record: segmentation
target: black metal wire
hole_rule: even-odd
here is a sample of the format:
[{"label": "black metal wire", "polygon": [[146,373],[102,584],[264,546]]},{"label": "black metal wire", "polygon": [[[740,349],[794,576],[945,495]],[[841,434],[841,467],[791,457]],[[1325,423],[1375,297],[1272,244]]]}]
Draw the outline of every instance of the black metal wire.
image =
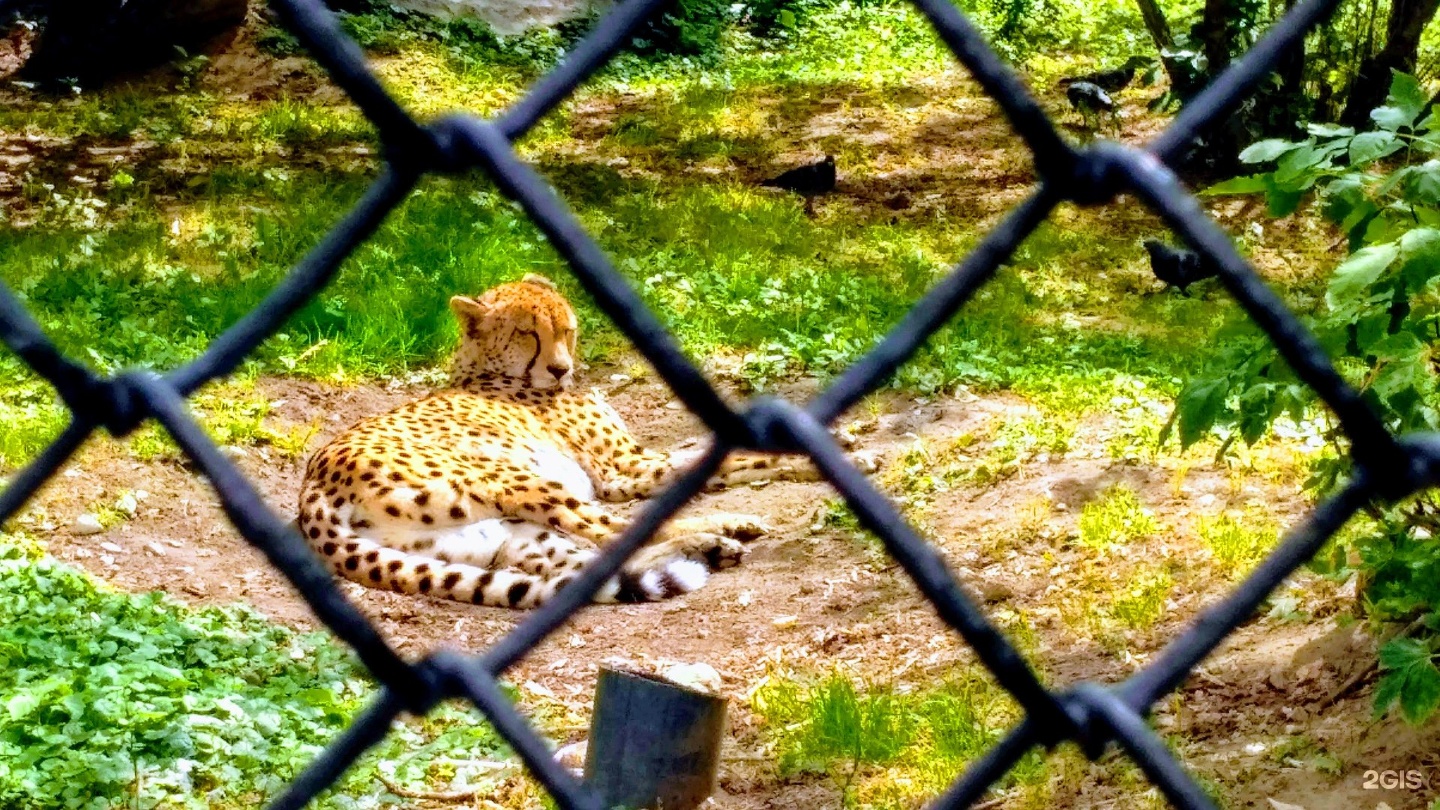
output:
[{"label": "black metal wire", "polygon": [[[1033,154],[1041,183],[883,339],[804,408],[781,400],[761,399],[739,414],[728,406],[546,182],[516,155],[511,145],[611,58],[666,0],[627,0],[614,8],[563,62],[507,112],[491,121],[460,115],[422,126],[389,94],[367,66],[363,54],[320,0],[273,0],[279,15],[378,129],[388,165],[367,194],[258,306],[214,341],[202,356],[164,376],[138,371],[102,378],[60,352],[11,291],[0,283],[0,340],[52,385],[72,413],[71,425],[0,493],[0,525],[9,520],[99,426],[119,437],[149,418],[162,424],[215,489],[230,520],[289,580],[325,625],[351,645],[382,686],[378,699],[270,806],[284,810],[303,807],[380,739],[400,712],[426,713],[443,698],[466,698],[478,707],[565,810],[598,810],[600,800],[550,759],[543,740],[505,698],[496,679],[588,603],[593,594],[666,520],[691,500],[733,447],[807,453],[947,622],[975,649],[980,660],[1025,709],[1025,718],[940,797],[933,807],[959,810],[976,802],[1032,748],[1073,740],[1092,758],[1117,744],[1175,806],[1207,809],[1213,804],[1144,721],[1145,715],[1368,500],[1403,498],[1440,478],[1440,439],[1426,435],[1396,437],[1339,374],[1316,340],[1265,284],[1168,169],[1209,125],[1232,112],[1283,56],[1338,5],[1338,0],[1303,0],[1186,107],[1147,151],[1105,142],[1080,150],[1065,143],[1031,93],[950,0],[914,0],[943,40],[1000,107]],[[1326,501],[1228,596],[1203,614],[1145,668],[1114,688],[1084,682],[1062,692],[1047,689],[1022,655],[986,617],[936,551],[905,523],[895,506],[850,463],[824,427],[881,385],[968,301],[1061,201],[1100,205],[1125,192],[1135,195],[1220,271],[1223,282],[1299,375],[1334,410],[1348,439],[1359,474],[1346,488]],[[715,446],[683,477],[656,498],[581,576],[482,655],[442,650],[413,665],[400,658],[341,592],[300,536],[266,508],[255,489],[203,433],[184,407],[185,398],[206,382],[228,373],[326,285],[349,254],[401,203],[425,172],[457,172],[480,168],[537,223],[585,288],[681,398],[717,435]]]}]

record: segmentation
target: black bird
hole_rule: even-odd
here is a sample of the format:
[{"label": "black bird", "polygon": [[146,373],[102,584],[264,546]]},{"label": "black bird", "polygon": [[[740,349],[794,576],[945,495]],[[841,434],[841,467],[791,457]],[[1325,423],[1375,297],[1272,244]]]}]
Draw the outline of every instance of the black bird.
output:
[{"label": "black bird", "polygon": [[1059,86],[1067,88],[1076,83],[1087,83],[1095,85],[1105,91],[1112,93],[1117,92],[1130,84],[1133,79],[1138,68],[1150,64],[1150,58],[1135,56],[1129,59],[1119,68],[1094,72],[1063,79],[1059,82]]},{"label": "black bird", "polygon": [[1092,119],[1103,113],[1115,118],[1115,105],[1109,94],[1099,86],[1089,82],[1077,81],[1070,84],[1065,93],[1071,106],[1080,113],[1087,127],[1091,126]]},{"label": "black bird", "polygon": [[761,181],[760,186],[778,188],[801,194],[806,198],[806,215],[813,215],[813,200],[817,196],[835,191],[837,177],[834,155],[826,155],[822,161],[789,170],[775,177]]},{"label": "black bird", "polygon": [[1173,247],[1155,239],[1147,239],[1142,243],[1149,255],[1152,273],[1161,281],[1170,286],[1178,288],[1183,294],[1188,296],[1187,288],[1196,282],[1218,276],[1218,270],[1206,263],[1202,262],[1200,255],[1192,251]]}]

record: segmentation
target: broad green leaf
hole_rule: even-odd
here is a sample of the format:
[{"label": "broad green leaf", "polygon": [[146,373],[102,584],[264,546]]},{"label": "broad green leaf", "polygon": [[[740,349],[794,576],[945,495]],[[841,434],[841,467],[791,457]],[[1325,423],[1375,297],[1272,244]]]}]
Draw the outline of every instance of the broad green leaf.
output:
[{"label": "broad green leaf", "polygon": [[1188,447],[1201,439],[1216,423],[1223,410],[1229,386],[1226,380],[1213,380],[1195,385],[1187,386],[1181,393],[1177,401],[1179,433],[1182,446]]},{"label": "broad green leaf", "polygon": [[1384,244],[1361,249],[1337,267],[1326,293],[1327,305],[1332,309],[1340,309],[1362,295],[1365,291],[1398,256],[1399,248],[1398,244]]},{"label": "broad green leaf", "polygon": [[1413,667],[1410,671],[1400,694],[1401,715],[1411,724],[1419,724],[1430,718],[1440,704],[1440,672],[1431,662],[1426,665]]},{"label": "broad green leaf", "polygon": [[1417,167],[1411,167],[1415,170],[1410,175],[1406,187],[1407,194],[1412,201],[1432,205],[1440,205],[1440,160],[1432,159]]},{"label": "broad green leaf", "polygon": [[1303,181],[1313,174],[1332,165],[1329,150],[1307,145],[1287,152],[1279,159],[1273,177],[1276,184],[1282,187],[1294,188],[1298,181],[1307,186]]},{"label": "broad green leaf", "polygon": [[1248,176],[1237,177],[1211,185],[1200,192],[1201,196],[1214,196],[1238,194],[1252,194],[1266,191],[1271,185],[1266,175],[1252,175]]},{"label": "broad green leaf", "polygon": [[1428,104],[1429,96],[1419,82],[1414,76],[1398,71],[1392,70],[1392,81],[1386,103],[1406,111],[1410,116],[1410,120],[1414,121]]},{"label": "broad green leaf", "polygon": [[1394,133],[1381,131],[1363,133],[1351,139],[1348,152],[1351,165],[1359,165],[1379,159],[1401,150],[1406,145]]},{"label": "broad green leaf", "polygon": [[1412,118],[1399,108],[1388,106],[1382,106],[1371,111],[1370,116],[1377,126],[1386,131],[1394,132],[1409,125]]},{"label": "broad green leaf", "polygon": [[1326,123],[1310,123],[1306,125],[1306,131],[1310,135],[1322,138],[1354,136],[1355,132],[1354,128],[1352,127]]},{"label": "broad green leaf", "polygon": [[1417,166],[1407,166],[1397,170],[1384,179],[1374,192],[1378,195],[1387,195],[1394,189],[1401,186],[1405,181],[1413,175],[1418,168]]},{"label": "broad green leaf", "polygon": [[1327,218],[1346,227],[1344,223],[1354,210],[1367,202],[1364,186],[1360,174],[1351,172],[1339,177],[1326,186],[1322,195],[1324,203],[1323,212]]},{"label": "broad green leaf", "polygon": [[1257,142],[1248,147],[1240,153],[1239,157],[1242,162],[1251,163],[1260,163],[1275,160],[1286,153],[1303,145],[1304,144],[1277,139],[1268,139]]},{"label": "broad green leaf", "polygon": [[1408,232],[1399,239],[1400,256],[1408,261],[1419,256],[1425,256],[1434,252],[1440,247],[1440,229],[1432,228],[1417,228]]},{"label": "broad green leaf", "polygon": [[14,696],[6,702],[6,708],[11,720],[19,720],[24,718],[40,705],[40,700],[30,693],[22,693]]},{"label": "broad green leaf", "polygon": [[1414,77],[1394,71],[1392,83],[1386,105],[1372,110],[1370,116],[1383,130],[1394,131],[1413,126],[1429,100]]},{"label": "broad green leaf", "polygon": [[1283,189],[1273,185],[1268,191],[1266,196],[1268,212],[1272,217],[1282,217],[1287,216],[1295,211],[1304,197],[1303,191]]},{"label": "broad green leaf", "polygon": [[1369,350],[1381,360],[1399,360],[1417,357],[1425,353],[1426,347],[1415,335],[1409,332],[1402,331],[1392,335],[1387,335],[1370,346]]},{"label": "broad green leaf", "polygon": [[1379,661],[1381,668],[1389,670],[1401,670],[1430,663],[1432,659],[1432,654],[1427,646],[1414,638],[1405,637],[1392,640],[1383,645],[1379,653]]}]

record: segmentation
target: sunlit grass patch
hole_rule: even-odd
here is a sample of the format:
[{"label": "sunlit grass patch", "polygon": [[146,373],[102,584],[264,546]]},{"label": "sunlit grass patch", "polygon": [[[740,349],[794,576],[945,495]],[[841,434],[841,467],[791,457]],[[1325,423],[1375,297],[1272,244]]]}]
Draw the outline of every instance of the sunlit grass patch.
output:
[{"label": "sunlit grass patch", "polygon": [[1100,497],[1083,507],[1078,523],[1079,541],[1090,549],[1103,550],[1124,546],[1157,532],[1161,529],[1153,515],[1144,507],[1135,491],[1121,484],[1109,489]]},{"label": "sunlit grass patch", "polygon": [[1167,571],[1158,569],[1137,571],[1130,579],[1128,586],[1114,594],[1109,609],[1109,614],[1131,630],[1147,630],[1164,617],[1167,599],[1173,587],[1173,580]]},{"label": "sunlit grass patch", "polygon": [[[904,807],[939,792],[969,762],[985,752],[1018,717],[1018,710],[1005,692],[985,676],[967,669],[922,689],[905,690],[865,683],[839,671],[814,681],[773,674],[753,694],[752,705],[765,722],[775,747],[781,773],[812,772],[829,774],[842,794],[847,806]],[[1001,789],[1035,775],[1039,756],[1030,755],[1000,785]]]},{"label": "sunlit grass patch", "polygon": [[1278,531],[1273,522],[1253,514],[1238,519],[1227,512],[1209,518],[1199,518],[1196,523],[1196,531],[1209,550],[1218,567],[1226,576],[1234,578],[1245,574],[1267,555],[1277,543]]},{"label": "sunlit grass patch", "polygon": [[[283,458],[295,458],[302,454],[308,442],[319,430],[319,423],[303,425],[279,424],[270,417],[275,404],[255,389],[253,379],[243,378],[236,381],[219,383],[209,386],[193,395],[189,401],[190,410],[213,441],[222,446],[235,448],[258,447],[273,449]],[[179,460],[182,452],[163,428],[150,423],[125,440],[130,451],[140,461],[163,460]]]},{"label": "sunlit grass patch", "polygon": [[0,397],[0,473],[7,472],[25,463],[56,438],[69,420],[69,413],[55,399],[52,390],[35,383],[26,384],[17,382]]}]

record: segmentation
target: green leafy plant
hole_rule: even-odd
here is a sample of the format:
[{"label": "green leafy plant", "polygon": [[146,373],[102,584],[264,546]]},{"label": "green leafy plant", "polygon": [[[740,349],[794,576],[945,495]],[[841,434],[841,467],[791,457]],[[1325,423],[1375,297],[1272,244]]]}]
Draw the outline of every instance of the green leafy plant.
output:
[{"label": "green leafy plant", "polygon": [[82,572],[47,561],[23,561],[0,562],[0,689],[0,805],[16,808],[96,808],[114,806],[202,807],[255,800],[273,793],[343,727],[371,686],[349,653],[319,635],[300,635],[271,624],[255,614],[233,609],[188,610],[158,594],[128,595],[100,589]]},{"label": "green leafy plant", "polygon": [[[128,594],[109,590],[82,572],[45,558],[39,544],[20,532],[0,537],[0,684],[0,806],[12,810],[103,810],[107,808],[199,808],[226,810],[264,805],[344,729],[375,688],[351,653],[322,633],[296,633],[242,607],[188,609],[160,593]],[[316,804],[326,808],[375,807],[377,803],[357,803],[350,797],[375,795],[374,770],[378,761],[394,761],[393,776],[413,784],[457,775],[458,762],[509,757],[491,728],[469,711],[446,706],[424,717],[406,721]]]},{"label": "green leafy plant", "polygon": [[[1440,121],[1429,108],[1429,96],[1414,77],[1395,73],[1386,104],[1370,113],[1376,127],[1366,132],[1325,124],[1311,124],[1303,141],[1265,140],[1244,149],[1240,160],[1269,169],[1212,186],[1207,194],[1263,194],[1273,216],[1288,215],[1309,199],[1343,232],[1351,254],[1332,273],[1322,302],[1304,319],[1342,371],[1391,430],[1402,432],[1440,429],[1440,379],[1436,373],[1435,347],[1440,343]],[[1175,422],[1182,444],[1190,445],[1219,428],[1230,440],[1258,441],[1277,420],[1305,421],[1316,402],[1314,393],[1300,382],[1272,345],[1247,322],[1223,326],[1216,342],[1225,347],[1206,372],[1191,378],[1178,397]],[[1371,616],[1380,621],[1405,620],[1440,609],[1440,510],[1433,495],[1425,494],[1393,507],[1370,506],[1367,510],[1375,528],[1354,538],[1323,569],[1343,577],[1358,568]],[[1426,629],[1422,638],[1391,642],[1383,655],[1387,672],[1376,695],[1378,709],[1398,702],[1406,719],[1419,722],[1434,713],[1426,688],[1412,644],[1432,645],[1435,632]],[[1319,494],[1330,491],[1351,472],[1343,435],[1333,423],[1325,433],[1330,452],[1316,462],[1309,486]]]},{"label": "green leafy plant", "polygon": [[1380,652],[1380,667],[1386,672],[1376,691],[1374,705],[1377,718],[1393,706],[1398,705],[1401,715],[1410,723],[1419,723],[1433,715],[1440,703],[1440,670],[1436,667],[1437,656],[1434,638],[1429,639],[1397,638],[1384,645]]}]

